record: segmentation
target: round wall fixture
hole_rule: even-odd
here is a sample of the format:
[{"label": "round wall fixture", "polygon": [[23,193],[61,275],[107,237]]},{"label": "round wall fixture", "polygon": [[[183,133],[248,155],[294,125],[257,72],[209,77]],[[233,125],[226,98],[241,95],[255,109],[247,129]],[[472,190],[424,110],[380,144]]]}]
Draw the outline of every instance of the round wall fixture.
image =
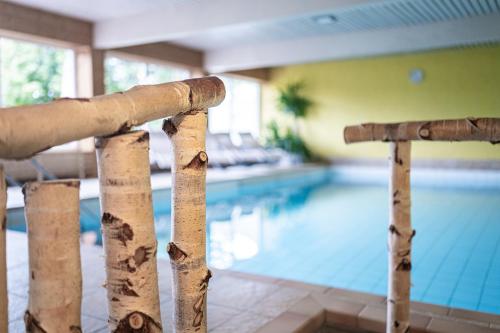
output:
[{"label": "round wall fixture", "polygon": [[412,83],[416,84],[420,84],[424,79],[424,72],[422,69],[418,68],[413,68],[415,69],[411,69],[409,73],[409,78]]}]

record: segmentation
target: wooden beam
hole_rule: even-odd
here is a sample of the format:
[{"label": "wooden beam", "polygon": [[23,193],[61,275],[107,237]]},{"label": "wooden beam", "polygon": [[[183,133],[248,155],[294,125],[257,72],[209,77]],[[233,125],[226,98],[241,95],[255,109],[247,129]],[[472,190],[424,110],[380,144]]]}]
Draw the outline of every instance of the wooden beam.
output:
[{"label": "wooden beam", "polygon": [[[58,42],[67,43],[71,45],[92,45],[93,24],[91,22],[52,13],[3,1],[0,1],[0,33],[5,36],[9,37],[33,40],[33,36],[42,42]],[[69,45],[60,45],[64,47]]]},{"label": "wooden beam", "polygon": [[353,126],[347,126],[344,130],[344,139],[347,144],[351,143],[371,141],[409,141],[413,140],[436,141],[488,141],[493,144],[500,143],[500,118],[468,118],[464,119],[457,119],[426,121],[416,121],[397,123],[369,123]]},{"label": "wooden beam", "polygon": [[270,81],[271,77],[271,72],[270,68],[256,68],[258,69],[253,69],[234,71],[227,72],[227,74],[239,76],[246,78],[256,79],[261,81],[268,82]]},{"label": "wooden beam", "polygon": [[190,68],[200,69],[203,68],[203,52],[189,48],[165,42],[160,42],[158,43],[154,43],[134,46],[111,49],[107,51],[118,53],[152,59],[154,61],[161,61]]}]

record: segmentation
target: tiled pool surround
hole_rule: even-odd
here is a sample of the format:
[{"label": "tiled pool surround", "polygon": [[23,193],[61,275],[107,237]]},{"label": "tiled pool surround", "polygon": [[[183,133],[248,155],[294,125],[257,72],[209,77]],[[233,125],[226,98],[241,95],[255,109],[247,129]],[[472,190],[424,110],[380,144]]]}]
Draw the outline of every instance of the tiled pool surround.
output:
[{"label": "tiled pool surround", "polygon": [[[253,332],[268,333],[316,333],[323,327],[329,327],[321,332],[335,333],[354,332],[385,332],[385,298],[381,296],[274,278],[238,272],[213,269],[214,276],[210,283],[208,299],[208,324],[210,333],[249,333]],[[473,333],[487,333],[500,332],[500,316],[491,315],[414,302],[412,302],[412,332]],[[107,299],[102,284],[105,278],[103,252],[101,247],[82,245],[81,250],[83,269],[83,296],[82,317],[83,331],[87,333],[107,333]],[[9,333],[24,332],[23,316],[27,306],[28,288],[27,240],[25,234],[13,232],[7,232],[8,244],[9,322]],[[162,319],[165,332],[171,332],[172,301],[170,286],[170,264],[165,260],[159,259],[158,263]]]}]

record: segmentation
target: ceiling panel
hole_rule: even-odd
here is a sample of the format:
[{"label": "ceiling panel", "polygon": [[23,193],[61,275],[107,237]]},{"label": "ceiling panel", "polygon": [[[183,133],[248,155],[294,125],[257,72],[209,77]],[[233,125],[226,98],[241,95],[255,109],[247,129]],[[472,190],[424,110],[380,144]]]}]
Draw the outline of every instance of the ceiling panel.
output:
[{"label": "ceiling panel", "polygon": [[209,31],[193,36],[189,36],[175,40],[178,44],[204,50],[211,50],[253,43],[266,43],[286,39],[301,38],[331,34],[376,30],[421,25],[431,23],[455,20],[491,14],[500,13],[500,0],[389,0],[366,5],[356,6],[322,14],[330,14],[336,17],[337,21],[332,24],[317,24],[312,17],[298,17],[272,22],[225,27]]}]

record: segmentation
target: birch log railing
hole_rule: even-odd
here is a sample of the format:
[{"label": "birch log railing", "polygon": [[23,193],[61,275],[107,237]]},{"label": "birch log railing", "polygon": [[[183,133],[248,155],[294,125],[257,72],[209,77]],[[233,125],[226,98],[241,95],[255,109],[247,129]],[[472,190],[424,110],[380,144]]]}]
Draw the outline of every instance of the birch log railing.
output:
[{"label": "birch log railing", "polygon": [[467,118],[465,119],[409,122],[380,124],[370,123],[353,126],[349,126],[344,129],[344,139],[347,144],[360,142],[379,141],[390,143],[390,169],[389,190],[390,218],[388,230],[388,248],[389,252],[387,310],[386,333],[405,333],[410,331],[410,318],[411,252],[412,240],[416,233],[411,227],[410,169],[411,141],[421,140],[426,141],[483,141],[495,144],[500,143],[500,118]]},{"label": "birch log railing", "polygon": [[[45,104],[0,109],[0,159],[25,159],[53,146],[89,137],[96,137],[104,250],[106,259],[109,329],[113,333],[142,332],[154,333],[164,331],[160,316],[156,260],[157,244],[154,227],[149,162],[149,134],[143,131],[130,131],[133,127],[155,119],[167,118],[164,128],[173,143],[175,159],[173,171],[173,202],[172,240],[168,248],[173,270],[174,332],[206,332],[206,297],[210,273],[206,266],[205,251],[205,177],[208,158],[204,150],[207,108],[216,106],[223,101],[225,94],[223,82],[214,76],[156,85],[135,87],[125,92],[85,99],[62,99]],[[79,180],[59,180],[27,183],[23,188],[29,247],[29,302],[25,317],[26,331],[30,333],[81,333],[80,316],[82,286],[79,241]],[[4,174],[0,166],[0,218],[3,222],[0,231],[0,332],[8,332],[7,272],[5,239],[6,219],[6,190]]]}]

